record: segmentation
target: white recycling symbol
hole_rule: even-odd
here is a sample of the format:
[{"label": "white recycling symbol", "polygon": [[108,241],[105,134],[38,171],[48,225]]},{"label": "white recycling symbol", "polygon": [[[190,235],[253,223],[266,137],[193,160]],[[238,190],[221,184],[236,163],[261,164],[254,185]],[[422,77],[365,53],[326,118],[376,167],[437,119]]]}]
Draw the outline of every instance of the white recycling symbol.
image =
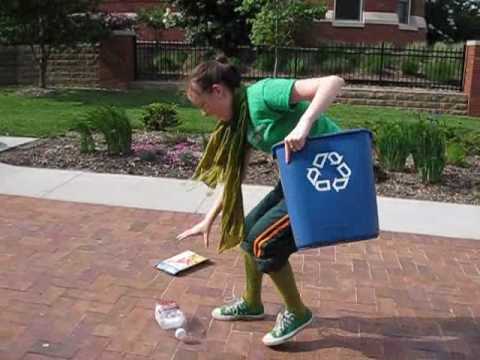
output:
[{"label": "white recycling symbol", "polygon": [[[331,191],[333,189],[337,192],[345,189],[348,185],[351,174],[351,170],[347,164],[343,160],[343,156],[335,152],[318,153],[312,163],[313,167],[307,168],[307,178],[317,191]],[[332,181],[328,179],[321,179],[322,174],[320,170],[324,168],[327,159],[330,166],[335,166],[339,176]]]}]

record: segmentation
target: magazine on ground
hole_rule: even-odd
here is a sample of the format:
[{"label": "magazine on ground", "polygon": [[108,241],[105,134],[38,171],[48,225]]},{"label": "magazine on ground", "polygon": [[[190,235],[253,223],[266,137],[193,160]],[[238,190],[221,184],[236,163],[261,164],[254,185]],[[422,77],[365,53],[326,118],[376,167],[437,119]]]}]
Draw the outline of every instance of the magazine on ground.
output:
[{"label": "magazine on ground", "polygon": [[208,259],[192,251],[188,250],[169,258],[159,262],[155,266],[155,268],[166,272],[172,275],[175,275],[182,271],[186,270],[194,266],[204,262],[208,260]]}]

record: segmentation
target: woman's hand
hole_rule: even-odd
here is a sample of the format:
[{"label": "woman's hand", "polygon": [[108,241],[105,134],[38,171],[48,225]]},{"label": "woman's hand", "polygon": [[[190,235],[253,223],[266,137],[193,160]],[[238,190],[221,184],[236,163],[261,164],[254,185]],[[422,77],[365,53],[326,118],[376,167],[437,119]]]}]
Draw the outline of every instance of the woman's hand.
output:
[{"label": "woman's hand", "polygon": [[195,225],[194,226],[178,235],[176,238],[179,241],[192,236],[203,235],[204,242],[206,247],[208,248],[209,244],[209,236],[211,228],[213,221],[209,221],[206,217],[205,219]]},{"label": "woman's hand", "polygon": [[287,164],[291,162],[292,153],[302,150],[306,142],[309,133],[309,129],[308,122],[302,121],[300,120],[296,127],[290,132],[284,140],[285,150],[285,160]]},{"label": "woman's hand", "polygon": [[296,126],[292,131],[285,139],[285,150],[286,162],[287,164],[291,161],[292,152],[300,151],[304,146],[310,130],[314,122],[319,118],[320,114],[325,112],[337,95],[344,84],[344,80],[337,76],[333,75],[319,78],[303,79],[295,81],[291,94],[290,103],[295,104],[301,101],[310,101],[310,104],[304,113]]}]

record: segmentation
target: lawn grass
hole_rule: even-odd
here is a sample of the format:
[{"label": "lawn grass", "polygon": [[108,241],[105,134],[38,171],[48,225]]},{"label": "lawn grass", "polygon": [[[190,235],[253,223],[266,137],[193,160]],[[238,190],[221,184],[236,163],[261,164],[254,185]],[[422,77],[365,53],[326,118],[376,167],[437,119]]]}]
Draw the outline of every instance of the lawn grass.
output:
[{"label": "lawn grass", "polygon": [[[337,120],[342,127],[349,127],[350,123],[352,122],[356,124],[365,121],[365,120],[377,122],[388,121],[418,121],[418,113],[416,113],[407,109],[399,109],[388,107],[358,106],[339,104],[333,106],[329,109],[328,114]],[[444,114],[439,118],[447,123],[445,124],[459,126],[468,129],[480,131],[480,118],[476,117],[459,116]]]},{"label": "lawn grass", "polygon": [[[63,134],[72,128],[75,119],[97,106],[106,105],[112,105],[125,110],[135,128],[142,128],[141,119],[142,107],[153,102],[174,102],[179,104],[179,117],[181,124],[175,131],[187,133],[203,133],[211,131],[215,125],[214,119],[203,117],[199,110],[191,106],[181,94],[171,90],[150,89],[121,91],[83,90],[62,90],[50,95],[38,97],[21,96],[16,94],[15,88],[0,88],[0,135],[43,137],[48,137]],[[418,117],[408,110],[401,110],[385,107],[379,107],[344,105],[339,104],[331,107],[327,114],[336,119],[343,128],[348,128],[366,121],[392,121],[396,120],[413,121]],[[447,115],[441,116],[448,124],[452,124],[469,129],[480,131],[480,119],[471,117]]]},{"label": "lawn grass", "polygon": [[51,95],[38,97],[20,96],[15,94],[15,89],[3,87],[0,91],[0,135],[18,136],[49,137],[63,134],[72,128],[75,120],[87,112],[98,106],[111,105],[124,110],[132,121],[132,125],[136,128],[142,128],[141,118],[142,107],[157,101],[179,103],[179,118],[182,125],[178,127],[177,131],[184,132],[209,132],[214,126],[214,119],[203,117],[198,109],[192,107],[183,97],[171,91],[157,90],[102,91],[98,90],[63,90]]}]

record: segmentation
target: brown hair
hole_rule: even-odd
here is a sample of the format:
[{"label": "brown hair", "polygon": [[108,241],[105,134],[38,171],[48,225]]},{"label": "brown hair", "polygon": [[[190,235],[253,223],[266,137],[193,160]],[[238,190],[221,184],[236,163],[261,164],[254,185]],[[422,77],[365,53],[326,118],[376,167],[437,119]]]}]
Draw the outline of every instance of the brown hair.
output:
[{"label": "brown hair", "polygon": [[[210,60],[202,63],[195,67],[189,78],[187,86],[187,92],[193,91],[210,92],[213,84],[224,84],[232,93],[236,88],[240,86],[241,80],[241,74],[235,66],[229,63],[227,58],[222,55],[213,60]],[[191,87],[195,84],[195,88]]]}]

